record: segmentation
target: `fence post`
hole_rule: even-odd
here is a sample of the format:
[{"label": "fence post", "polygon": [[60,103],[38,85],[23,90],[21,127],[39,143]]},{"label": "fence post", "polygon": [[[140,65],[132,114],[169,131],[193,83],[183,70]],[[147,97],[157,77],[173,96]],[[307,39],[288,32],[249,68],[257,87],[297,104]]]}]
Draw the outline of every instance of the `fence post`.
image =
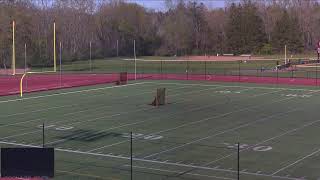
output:
[{"label": "fence post", "polygon": [[189,78],[189,58],[187,61],[187,81]]},{"label": "fence post", "polygon": [[241,61],[239,59],[238,64],[238,79],[240,83],[241,77],[240,79],[241,73],[240,74],[241,69],[240,64]]},{"label": "fence post", "polygon": [[133,147],[132,146],[133,142],[131,141],[133,141],[132,132],[130,134],[130,169],[131,177],[130,175],[131,179],[132,180],[133,180]]},{"label": "fence post", "polygon": [[240,144],[238,141],[237,152],[237,156],[238,154],[237,159],[237,179],[240,180]]},{"label": "fence post", "polygon": [[161,59],[161,79],[163,79],[163,61]]},{"label": "fence post", "polygon": [[42,130],[42,146],[44,149],[45,145],[45,123],[43,123]]},{"label": "fence post", "polygon": [[207,78],[207,73],[206,60],[205,63],[205,75],[204,80],[208,79]]},{"label": "fence post", "polygon": [[318,63],[316,63],[316,87],[318,84]]}]

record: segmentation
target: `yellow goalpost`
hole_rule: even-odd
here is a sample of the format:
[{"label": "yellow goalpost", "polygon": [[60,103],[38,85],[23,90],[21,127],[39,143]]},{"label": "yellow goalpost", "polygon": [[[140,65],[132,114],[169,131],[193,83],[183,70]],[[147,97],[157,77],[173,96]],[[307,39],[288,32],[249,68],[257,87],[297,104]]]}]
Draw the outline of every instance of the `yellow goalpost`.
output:
[{"label": "yellow goalpost", "polygon": [[15,63],[15,21],[13,21],[12,24],[12,75],[15,75],[16,74]]},{"label": "yellow goalpost", "polygon": [[[12,75],[21,74],[27,74],[25,73],[18,73],[16,70],[16,56],[15,41],[16,25],[15,21],[12,21],[12,68],[11,66],[12,71]],[[56,24],[54,21],[53,26],[53,70],[51,71],[44,71],[40,73],[48,73],[57,72],[56,51]],[[38,73],[40,72],[35,72]]]},{"label": "yellow goalpost", "polygon": [[[29,71],[28,73],[27,71],[23,73],[21,78],[20,81],[20,95],[22,98],[23,94],[23,81],[25,77],[29,74],[36,74],[49,73],[53,73],[57,72],[56,55],[56,24],[54,21],[53,26],[53,61],[53,71],[49,71],[35,72]],[[15,23],[13,20],[13,31],[12,38],[13,36],[12,54],[13,52],[12,59],[12,75],[16,75],[16,67],[15,50]]]}]

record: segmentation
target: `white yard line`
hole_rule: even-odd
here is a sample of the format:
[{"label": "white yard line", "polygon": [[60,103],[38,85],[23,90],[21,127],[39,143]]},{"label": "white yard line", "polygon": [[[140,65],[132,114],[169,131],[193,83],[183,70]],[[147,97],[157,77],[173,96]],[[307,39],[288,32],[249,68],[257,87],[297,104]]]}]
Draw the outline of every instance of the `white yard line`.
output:
[{"label": "white yard line", "polygon": [[280,170],[277,170],[273,173],[271,174],[274,175],[289,168],[302,161],[320,152],[320,149],[317,149],[317,150],[297,160],[292,163],[291,163],[288,165],[284,167],[279,169]]},{"label": "white yard line", "polygon": [[273,87],[257,86],[249,86],[231,85],[226,85],[208,84],[202,84],[184,83],[173,83],[167,82],[169,83],[163,82],[151,82],[147,81],[146,83],[157,84],[166,84],[179,85],[183,85],[200,86],[211,86],[228,87],[235,87],[244,88],[255,89],[272,90],[284,90],[301,91],[314,91],[318,92],[319,90],[314,89],[310,89],[290,88]]},{"label": "white yard line", "polygon": [[[313,125],[320,122],[320,120],[316,120],[316,121],[311,122],[297,128],[292,129],[280,134],[267,139],[259,142],[251,146],[241,150],[239,151],[242,152],[248,150],[265,143],[276,139],[281,137],[292,133],[298,131],[302,129]],[[211,161],[202,165],[203,166],[207,166],[212,165],[212,164],[220,161],[230,157],[238,153],[231,153],[227,155],[217,159],[213,161]],[[277,174],[275,173],[271,174],[273,175]]]},{"label": "white yard line", "polygon": [[[178,174],[182,173],[181,171],[165,170],[166,169],[153,168],[141,166],[131,166],[134,168],[143,169],[155,171],[165,172],[170,173],[174,173]],[[227,180],[237,180],[233,178],[221,177],[215,176],[202,174],[192,173],[187,173],[187,175],[196,176],[210,178],[215,178]],[[123,165],[126,167],[130,167],[130,165]]]},{"label": "white yard line", "polygon": [[[118,116],[125,114],[129,114],[129,113],[142,111],[150,109],[154,109],[154,107],[147,107],[149,108],[140,109],[132,111],[130,111],[123,113],[118,113],[106,116],[99,117],[92,119],[81,121],[76,122],[67,124],[62,124],[65,126],[73,125],[78,124],[84,123],[85,122],[89,122],[97,120],[104,118],[108,118]],[[20,134],[17,134],[5,137],[0,138],[1,139],[3,140],[6,139],[21,136],[36,133],[41,131],[43,130],[35,130],[37,131],[33,131]],[[132,123],[125,124],[104,130],[98,132],[103,132],[105,131],[119,128],[133,125],[142,123],[148,120],[142,120],[144,121],[140,121]],[[216,89],[220,87],[215,87],[213,88],[207,88],[207,90],[214,89]],[[60,142],[68,140],[69,139],[63,139],[56,142]],[[177,93],[175,94],[182,95],[186,93],[184,93]],[[58,123],[65,122],[67,121],[58,121]],[[185,102],[191,99],[184,99]],[[179,103],[182,102],[184,102],[183,101],[179,101]],[[48,142],[52,144],[54,142]],[[195,91],[197,90],[192,90]],[[175,114],[177,113],[172,113]],[[190,94],[190,91],[189,92]]]},{"label": "white yard line", "polygon": [[[159,155],[160,154],[166,153],[180,148],[184,147],[188,145],[196,143],[209,138],[217,136],[218,135],[221,135],[221,133],[217,133],[217,135],[215,134],[210,136],[205,137],[192,141],[186,143],[181,145],[166,149],[166,150],[156,153],[149,155],[143,158],[147,158]],[[235,111],[234,112],[239,112],[252,109],[253,108],[263,106],[267,104],[271,104],[286,101],[294,98],[296,97],[290,97],[288,98],[282,99],[275,101],[274,101],[270,103],[266,103],[259,105],[252,106]],[[245,124],[240,126],[242,126],[245,127],[257,122],[261,121],[260,120],[256,120]],[[238,127],[237,127],[227,130],[224,132],[223,133],[232,131],[240,128]],[[229,115],[230,113],[225,113],[227,114],[222,114],[225,116]],[[317,92],[320,90],[312,92],[312,93]],[[288,111],[289,112],[293,110]],[[203,121],[202,119],[201,121]]]},{"label": "white yard line", "polygon": [[[157,161],[144,159],[138,158],[133,158],[134,162],[135,161],[158,164],[166,165],[170,165],[180,167],[195,168],[199,169],[216,171],[221,172],[237,173],[237,171],[224,169],[207,167],[198,166],[185,164],[181,164],[168,162]],[[96,156],[101,157],[105,157],[119,159],[128,160],[132,159],[130,157],[122,156],[117,156],[108,154],[104,154],[85,152],[76,150],[72,150],[57,148],[55,148],[55,151],[65,152],[70,153],[88,155]],[[244,174],[258,176],[275,178],[291,180],[300,180],[302,179],[296,178],[286,177],[266,174],[260,173],[253,173],[249,172],[245,171],[247,172],[240,172],[240,174]],[[43,146],[37,146],[25,144],[0,141],[0,144],[12,145],[16,146],[29,147],[33,147],[40,148]]]},{"label": "white yard line", "polygon": [[[112,127],[108,129],[101,130],[95,133],[96,134],[104,132],[110,130],[116,129],[133,125],[140,124],[144,122],[149,121],[155,118],[150,118],[148,119],[132,123],[125,124],[118,126]],[[71,138],[77,138],[81,137],[86,136],[85,134],[83,135],[77,135],[64,139],[59,140],[46,143],[47,144],[52,144],[60,142],[64,142],[70,139]],[[177,102],[179,103],[189,101],[192,99],[184,99],[184,100]],[[178,95],[182,95],[186,94],[191,93],[190,91],[187,93],[175,93]],[[143,109],[142,110],[142,111],[150,109],[154,109],[152,106],[151,108],[147,108]],[[217,89],[217,87],[213,88],[209,88],[205,90],[208,90]],[[174,116],[178,113],[175,112],[174,113],[170,113]],[[83,122],[78,122],[71,125],[82,123]],[[141,110],[136,110],[136,112],[141,111]],[[118,113],[120,114],[116,114],[117,116],[122,114]],[[199,107],[195,108],[194,109],[198,109]],[[102,149],[100,148],[99,148],[95,150]],[[195,92],[198,93],[199,91]],[[192,110],[192,109],[190,110],[191,112]],[[4,139],[2,138],[0,138],[0,139]],[[180,112],[183,113],[185,112]],[[193,91],[195,91],[194,89]],[[88,122],[87,120],[86,122]],[[68,125],[70,125],[69,123]]]},{"label": "white yard line", "polygon": [[72,91],[60,93],[50,94],[46,95],[38,96],[29,97],[16,99],[6,100],[0,101],[0,104],[4,103],[13,102],[28,100],[33,99],[45,98],[47,97],[58,96],[62,95],[73,94],[87,92],[103,90],[108,89],[118,88],[130,86],[145,84],[147,84],[147,82],[139,82],[141,83],[136,83],[124,85],[118,86],[111,86],[99,88],[88,89],[82,90]]},{"label": "white yard line", "polygon": [[[102,106],[98,106],[97,108],[92,109],[88,109],[84,110],[76,111],[69,113],[63,114],[63,117],[66,117],[64,116],[80,113],[90,111],[95,111],[99,109],[101,109],[106,107],[110,107],[113,105],[106,105]],[[19,122],[9,124],[1,125],[0,124],[0,128],[10,126],[27,123],[41,120],[45,120],[42,118],[46,118],[46,116],[43,116],[45,117],[30,120]],[[31,111],[34,112],[38,112],[43,111],[60,108],[67,107],[75,106],[79,104],[70,104],[72,105],[58,106],[56,107],[39,110]],[[115,98],[118,99],[124,99],[124,98],[136,96],[149,93],[151,93],[154,91],[145,91],[145,92],[132,95],[133,96],[123,96],[119,98]],[[176,88],[172,89],[175,90],[186,88],[185,85],[184,87]],[[16,113],[18,114],[14,114],[11,116],[17,115],[26,114],[24,113]],[[61,121],[56,121],[57,123],[61,122]],[[67,121],[63,121],[62,122],[66,122]],[[69,118],[68,122],[70,120]],[[152,109],[154,108],[149,108]],[[70,119],[73,120],[75,119]],[[143,108],[142,110],[144,110]],[[105,117],[104,115],[103,117]]]},{"label": "white yard line", "polygon": [[[155,135],[166,132],[181,128],[187,126],[194,124],[201,123],[212,119],[221,117],[229,115],[233,113],[234,113],[246,110],[248,109],[248,107],[235,111],[231,111],[227,113],[217,115],[217,116],[210,117],[196,121],[191,122],[189,123],[185,123],[179,126],[177,126],[173,128],[167,129],[152,133],[148,134],[149,135]],[[124,143],[129,141],[130,140],[126,140],[107,145],[100,147],[95,148],[87,152],[92,152],[97,150],[101,150],[102,149],[107,148]],[[193,112],[191,111],[199,110],[210,107],[223,104],[225,103],[217,103],[215,104],[208,105],[206,106],[202,106],[192,109],[191,109],[187,112]],[[273,92],[264,93],[256,95],[250,97],[248,98],[252,98],[268,94],[277,92],[279,91],[271,91]],[[179,115],[177,113],[173,113],[173,116]],[[250,108],[254,107],[258,107],[256,106],[251,106]],[[182,113],[184,113],[183,111]],[[179,114],[181,114],[180,112]]]},{"label": "white yard line", "polygon": [[294,111],[295,110],[290,110],[288,111],[275,114],[262,118],[252,121],[248,123],[243,124],[239,126],[222,131],[219,132],[211,135],[194,140],[187,143],[185,143],[181,145],[166,149],[166,150],[155,153],[144,157],[144,158],[148,158],[160,155],[161,154],[165,153],[181,148],[198,142],[214,137],[230,132],[255,124],[259,122],[261,122],[267,120],[271,118],[276,117],[283,114],[287,114]]}]

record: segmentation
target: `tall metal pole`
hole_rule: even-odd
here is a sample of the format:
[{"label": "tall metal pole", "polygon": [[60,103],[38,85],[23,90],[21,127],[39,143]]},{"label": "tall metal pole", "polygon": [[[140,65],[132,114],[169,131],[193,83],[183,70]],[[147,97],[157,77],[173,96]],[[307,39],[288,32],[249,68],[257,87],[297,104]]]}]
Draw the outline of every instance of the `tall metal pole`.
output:
[{"label": "tall metal pole", "polygon": [[62,85],[62,45],[60,41],[59,46],[60,53],[59,57],[60,71],[59,69],[60,73],[60,82],[59,80],[60,84],[60,88]]},{"label": "tall metal pole", "polygon": [[28,72],[27,71],[27,55],[26,48],[26,44],[25,42],[24,49],[24,73]]},{"label": "tall metal pole", "polygon": [[54,72],[58,71],[57,70],[56,63],[56,24],[54,21],[54,35],[53,44],[54,48],[53,46],[54,54]]},{"label": "tall metal pole", "polygon": [[287,64],[287,45],[285,45],[285,64]]},{"label": "tall metal pole", "polygon": [[238,154],[237,161],[237,179],[240,180],[240,144],[238,141],[237,152],[237,156]]},{"label": "tall metal pole", "polygon": [[42,131],[42,141],[43,139],[42,145],[44,149],[45,146],[45,125],[43,122]]},{"label": "tall metal pole", "polygon": [[12,68],[11,66],[12,70],[12,75],[15,75],[16,74],[15,61],[16,63],[15,56],[15,21],[13,21],[12,24]]},{"label": "tall metal pole", "polygon": [[238,61],[238,79],[240,83],[240,75],[241,77],[240,69],[240,65],[241,61]]},{"label": "tall metal pole", "polygon": [[316,63],[316,87],[318,84],[318,63]]},{"label": "tall metal pole", "polygon": [[131,170],[130,168],[131,176],[131,180],[133,180],[133,141],[132,143],[133,139],[132,132],[130,134],[130,164]]},{"label": "tall metal pole", "polygon": [[92,43],[90,40],[90,46],[89,44],[90,48],[90,59],[89,60],[90,72],[92,72]]},{"label": "tall metal pole", "polygon": [[117,58],[119,55],[119,48],[118,50],[119,45],[119,41],[117,39],[117,45],[116,43],[117,49]]},{"label": "tall metal pole", "polygon": [[134,54],[135,68],[135,81],[137,78],[137,68],[136,65],[137,67],[136,60],[136,50],[135,39],[134,42]]},{"label": "tall metal pole", "polygon": [[207,66],[206,61],[204,61],[205,63],[205,76],[204,80],[207,80]]}]

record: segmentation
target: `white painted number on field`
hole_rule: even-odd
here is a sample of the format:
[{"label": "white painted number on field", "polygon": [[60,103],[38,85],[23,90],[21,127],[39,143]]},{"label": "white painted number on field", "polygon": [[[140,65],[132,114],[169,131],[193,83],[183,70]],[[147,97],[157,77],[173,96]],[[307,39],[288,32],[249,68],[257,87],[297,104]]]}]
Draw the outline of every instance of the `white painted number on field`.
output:
[{"label": "white painted number on field", "polygon": [[304,98],[308,98],[312,97],[312,95],[302,94],[283,94],[283,96],[290,97],[297,97]]},{"label": "white painted number on field", "polygon": [[[259,152],[263,152],[267,151],[272,150],[272,147],[270,146],[255,146],[251,148],[253,149],[251,150]],[[238,144],[222,143],[223,144],[228,148],[237,149]],[[239,148],[242,149],[250,148],[250,145],[246,144],[240,144]]]},{"label": "white painted number on field", "polygon": [[54,129],[60,131],[64,131],[69,130],[74,128],[70,126],[62,126],[61,127],[57,127]]},{"label": "white painted number on field", "polygon": [[222,90],[218,91],[213,91],[216,93],[224,94],[228,94],[235,93],[233,94],[238,94],[242,93],[239,91],[235,91],[225,90]]},{"label": "white painted number on field", "polygon": [[[73,129],[75,127],[69,126],[64,126],[50,125],[45,125],[44,128],[49,129],[53,129],[59,131],[65,131]],[[39,125],[36,127],[40,128],[43,128],[43,125]]]},{"label": "white painted number on field", "polygon": [[[146,135],[138,133],[132,133],[132,137],[135,138],[141,138],[147,140],[158,140],[163,138],[163,136],[157,135]],[[130,138],[130,134],[128,133],[124,133],[123,132],[122,137],[126,138]]]}]

